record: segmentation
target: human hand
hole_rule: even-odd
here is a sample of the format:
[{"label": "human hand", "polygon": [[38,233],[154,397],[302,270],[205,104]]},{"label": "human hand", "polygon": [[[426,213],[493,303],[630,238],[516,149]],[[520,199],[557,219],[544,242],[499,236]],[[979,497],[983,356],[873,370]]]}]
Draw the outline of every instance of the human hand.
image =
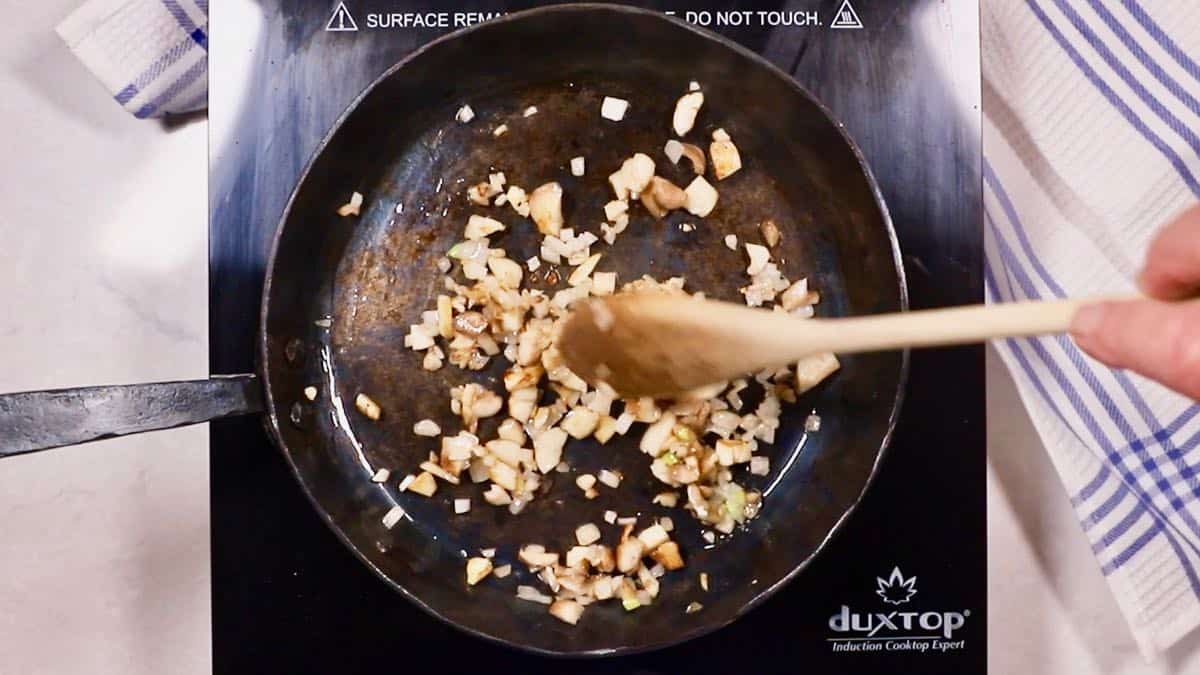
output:
[{"label": "human hand", "polygon": [[1107,302],[1085,307],[1076,314],[1071,325],[1071,334],[1079,346],[1093,357],[1110,366],[1138,372],[1194,399],[1200,400],[1200,299],[1181,302],[1165,302],[1200,295],[1200,205],[1186,211],[1169,224],[1157,235],[1148,252],[1145,266],[1138,279],[1139,286],[1149,299],[1121,302]]}]

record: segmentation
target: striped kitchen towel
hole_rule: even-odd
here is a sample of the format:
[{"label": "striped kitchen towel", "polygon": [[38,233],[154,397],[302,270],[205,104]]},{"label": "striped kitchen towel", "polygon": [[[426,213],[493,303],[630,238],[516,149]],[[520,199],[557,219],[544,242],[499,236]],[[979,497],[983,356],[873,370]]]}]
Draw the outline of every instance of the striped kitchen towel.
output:
[{"label": "striped kitchen towel", "polygon": [[57,32],[71,50],[109,90],[118,102],[138,118],[157,117],[166,114],[186,112],[206,108],[208,84],[208,0],[89,0],[57,26]]},{"label": "striped kitchen towel", "polygon": [[[1141,260],[1156,229],[1200,196],[1200,2],[1192,0],[990,0],[981,4],[983,20],[986,290],[989,301],[1131,293]],[[1150,659],[1200,625],[1200,406],[1131,373],[1108,369],[1080,352],[1068,337],[1005,340],[997,345],[1065,486],[1099,564],[1143,654]]]}]

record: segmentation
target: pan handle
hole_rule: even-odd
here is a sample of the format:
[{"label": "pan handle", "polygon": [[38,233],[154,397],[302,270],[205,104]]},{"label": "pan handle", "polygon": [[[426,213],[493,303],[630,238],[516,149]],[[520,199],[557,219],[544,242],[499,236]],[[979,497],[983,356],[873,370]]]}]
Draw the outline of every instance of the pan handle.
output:
[{"label": "pan handle", "polygon": [[262,385],[254,374],[243,374],[200,380],[27,392],[0,395],[0,458],[108,438],[199,423],[231,416],[262,412],[264,408]]}]

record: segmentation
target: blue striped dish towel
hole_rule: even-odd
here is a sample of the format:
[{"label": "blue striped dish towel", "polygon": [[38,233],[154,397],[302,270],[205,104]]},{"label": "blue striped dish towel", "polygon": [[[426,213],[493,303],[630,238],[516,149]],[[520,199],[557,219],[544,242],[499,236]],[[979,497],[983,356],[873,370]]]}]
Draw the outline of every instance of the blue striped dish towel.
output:
[{"label": "blue striped dish towel", "polygon": [[[980,5],[983,20],[986,290],[989,302],[1134,293],[1133,279],[1156,229],[1200,197],[1200,7],[1196,0],[990,0]],[[1002,341],[997,346],[1061,478],[1099,564],[1143,654],[1150,660],[1200,625],[1200,406],[1132,373],[1110,370],[1081,353],[1067,336]]]},{"label": "blue striped dish towel", "polygon": [[71,50],[109,90],[117,101],[139,119],[202,109],[207,106],[208,74],[208,0],[89,0],[57,26],[57,32]]}]

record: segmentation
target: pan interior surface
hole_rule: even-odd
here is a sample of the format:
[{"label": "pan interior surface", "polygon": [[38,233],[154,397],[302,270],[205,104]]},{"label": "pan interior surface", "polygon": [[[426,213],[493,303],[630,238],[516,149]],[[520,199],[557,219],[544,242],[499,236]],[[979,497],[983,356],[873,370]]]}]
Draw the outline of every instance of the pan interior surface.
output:
[{"label": "pan interior surface", "polygon": [[[630,226],[612,247],[599,242],[600,270],[618,272],[619,284],[647,274],[661,280],[681,275],[690,290],[737,302],[746,280],[744,242],[762,243],[757,224],[773,218],[783,233],[774,257],[789,279],[807,278],[822,297],[818,315],[851,315],[900,310],[905,306],[893,235],[878,194],[852,146],[812,97],[752,55],[652,13],[587,5],[525,12],[434,43],[383,77],[349,113],[310,167],[285,215],[269,277],[263,350],[274,428],[305,490],[342,539],[389,583],[438,616],[473,633],[537,652],[600,655],[659,648],[727,624],[806,564],[859,499],[887,442],[903,378],[903,354],[848,356],[834,378],[785,408],[768,476],[735,478],[766,493],[764,509],[743,531],[709,546],[689,513],[651,505],[652,496],[667,489],[649,475],[649,458],[636,449],[641,425],[603,446],[591,440],[569,442],[564,457],[572,471],[548,475],[550,487],[517,516],[483,502],[480,485],[440,486],[433,499],[398,491],[397,482],[440,447],[437,440],[413,435],[413,423],[430,417],[449,435],[462,428],[449,409],[449,387],[475,381],[501,393],[502,357],[477,374],[448,365],[433,373],[421,369],[421,355],[403,348],[403,336],[444,290],[438,265],[473,212],[500,219],[508,229],[491,240],[518,261],[536,254],[540,239],[532,223],[510,208],[473,206],[464,191],[496,170],[527,191],[554,179],[564,187],[566,225],[598,234],[605,203],[612,198],[606,177],[635,151],[654,158],[658,174],[684,187],[693,177],[686,161],[674,166],[663,154],[675,101],[695,79],[707,97],[695,128],[685,140],[707,148],[713,129],[725,128],[741,151],[744,169],[716,185],[721,197],[714,212],[702,220],[680,210],[659,221],[634,204]],[[541,585],[515,560],[518,547],[532,542],[565,552],[579,524],[597,523],[611,546],[620,532],[601,518],[608,508],[648,526],[652,517],[671,516],[688,566],[665,577],[656,604],[627,614],[616,602],[593,604],[576,627],[558,622],[540,605],[515,599],[517,584]],[[468,587],[464,581],[465,557],[495,546],[497,565],[513,563],[514,575]],[[587,501],[573,479],[606,468],[620,470],[626,481]],[[604,96],[627,99],[631,109],[620,123],[600,118]],[[369,421],[353,408],[357,394],[366,393],[384,409],[379,421]],[[366,195],[362,216],[342,219],[334,212],[356,190]],[[382,525],[383,514],[399,504],[407,515],[390,531]],[[805,434],[803,420],[814,411],[823,419],[819,433]],[[477,115],[468,125],[455,122],[455,111],[465,102]],[[390,468],[393,478],[382,485],[369,481],[376,468]],[[455,516],[451,501],[471,497],[471,511]],[[571,176],[569,160],[585,157],[586,175]],[[531,277],[534,287],[549,288],[545,266]],[[712,581],[706,594],[696,581],[702,570]],[[311,404],[301,392],[310,385],[321,391]],[[722,243],[729,233],[740,241],[736,253]],[[702,601],[704,611],[687,615],[684,606]],[[498,416],[479,436],[492,439]]]}]

